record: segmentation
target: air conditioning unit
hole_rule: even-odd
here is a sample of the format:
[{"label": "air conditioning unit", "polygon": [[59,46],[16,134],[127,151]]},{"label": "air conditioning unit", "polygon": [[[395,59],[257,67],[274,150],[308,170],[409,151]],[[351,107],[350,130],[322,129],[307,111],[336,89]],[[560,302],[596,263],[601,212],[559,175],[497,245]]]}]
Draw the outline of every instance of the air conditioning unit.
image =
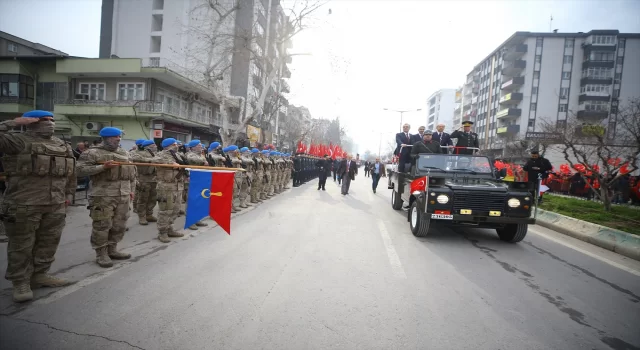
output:
[{"label": "air conditioning unit", "polygon": [[88,131],[98,131],[102,129],[103,127],[104,126],[100,123],[96,122],[86,122],[84,125],[84,129]]}]

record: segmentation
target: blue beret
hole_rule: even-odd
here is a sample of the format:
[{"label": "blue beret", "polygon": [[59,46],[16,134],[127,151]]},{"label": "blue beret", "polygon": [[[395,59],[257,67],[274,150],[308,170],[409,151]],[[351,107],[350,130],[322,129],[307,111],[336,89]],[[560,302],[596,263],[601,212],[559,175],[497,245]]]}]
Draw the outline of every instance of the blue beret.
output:
[{"label": "blue beret", "polygon": [[265,150],[261,151],[262,154],[269,155],[270,151],[268,150]]},{"label": "blue beret", "polygon": [[200,140],[193,140],[189,142],[186,146],[191,148],[196,146],[202,143],[201,142]]},{"label": "blue beret", "polygon": [[143,140],[141,144],[142,147],[151,146],[149,145],[154,145],[155,143],[154,141],[150,140]]},{"label": "blue beret", "polygon": [[210,148],[216,148],[220,146],[220,143],[218,142],[213,142],[210,146]]},{"label": "blue beret", "polygon": [[247,147],[242,147],[240,150],[240,152],[244,153],[245,152],[249,151],[249,148]]},{"label": "blue beret", "polygon": [[102,137],[115,137],[120,136],[122,135],[122,131],[120,129],[113,127],[105,127],[100,130],[99,135]]},{"label": "blue beret", "polygon": [[142,145],[144,141],[147,141],[144,139],[137,139],[135,142],[136,145]]},{"label": "blue beret", "polygon": [[284,155],[285,157],[289,157],[291,155],[289,153],[285,153]]},{"label": "blue beret", "polygon": [[228,151],[229,152],[236,151],[238,150],[238,146],[234,145],[231,145],[227,147]]},{"label": "blue beret", "polygon": [[161,144],[163,148],[165,148],[177,143],[178,141],[174,138],[166,138],[168,139],[164,139]]},{"label": "blue beret", "polygon": [[37,118],[48,117],[53,118],[54,116],[52,112],[41,110],[33,110],[23,114],[22,117],[29,118]]},{"label": "blue beret", "polygon": [[227,146],[228,147],[225,147],[221,150],[225,153],[229,151],[229,147]]},{"label": "blue beret", "polygon": [[251,153],[259,153],[260,152],[257,148],[253,148],[252,150],[251,148]]}]

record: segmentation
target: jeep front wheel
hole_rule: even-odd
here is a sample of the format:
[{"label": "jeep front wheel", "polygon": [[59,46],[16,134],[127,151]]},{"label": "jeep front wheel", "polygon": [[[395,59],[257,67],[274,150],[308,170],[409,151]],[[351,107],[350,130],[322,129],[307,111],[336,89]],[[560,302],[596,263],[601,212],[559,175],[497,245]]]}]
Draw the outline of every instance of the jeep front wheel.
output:
[{"label": "jeep front wheel", "polygon": [[428,234],[430,226],[430,217],[419,209],[418,202],[416,199],[412,204],[409,210],[410,223],[410,227],[413,234],[417,237],[426,237]]},{"label": "jeep front wheel", "polygon": [[399,210],[402,208],[403,200],[401,199],[401,195],[394,189],[392,192],[391,201],[393,210]]},{"label": "jeep front wheel", "polygon": [[516,243],[522,241],[525,237],[528,231],[528,224],[507,224],[504,228],[496,229],[498,235],[501,240],[512,243]]}]

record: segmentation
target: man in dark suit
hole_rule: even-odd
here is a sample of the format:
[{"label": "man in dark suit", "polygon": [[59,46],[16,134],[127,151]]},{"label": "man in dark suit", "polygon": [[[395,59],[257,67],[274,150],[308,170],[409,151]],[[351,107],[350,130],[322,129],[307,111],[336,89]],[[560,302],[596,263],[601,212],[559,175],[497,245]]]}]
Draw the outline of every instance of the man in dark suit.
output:
[{"label": "man in dark suit", "polygon": [[371,163],[367,160],[366,162],[365,160],[364,167],[365,177],[369,177],[369,166]]},{"label": "man in dark suit", "polygon": [[396,142],[397,146],[394,153],[399,158],[398,165],[398,172],[404,172],[405,167],[406,163],[410,163],[410,154],[413,137],[409,132],[410,126],[407,122],[403,126],[403,132],[397,133],[396,136]]},{"label": "man in dark suit", "polygon": [[321,190],[325,191],[325,186],[327,178],[331,172],[331,160],[327,154],[325,154],[323,159],[319,159],[315,164],[318,170],[318,180],[319,178],[318,186],[318,190],[323,189]]},{"label": "man in dark suit", "polygon": [[418,129],[418,133],[411,136],[412,138],[411,144],[413,145],[414,144],[417,142],[418,142],[422,141],[423,135],[425,132],[425,126],[420,126]]},{"label": "man in dark suit", "polygon": [[[444,133],[445,125],[443,124],[438,124],[436,128],[436,132],[433,133],[432,137],[432,141],[440,143],[441,146],[453,146],[453,143],[449,134],[445,132]],[[448,153],[448,150],[442,149],[446,151],[442,153]]]},{"label": "man in dark suit", "polygon": [[455,149],[454,154],[459,154],[472,155],[479,150],[466,148],[479,148],[479,144],[478,135],[471,131],[471,127],[474,123],[470,121],[464,121],[462,124],[463,131],[457,130],[452,133],[450,137],[458,140]]},{"label": "man in dark suit", "polygon": [[386,170],[385,166],[386,165],[381,162],[379,157],[376,157],[376,158],[375,162],[371,162],[369,165],[369,171],[370,171],[373,182],[372,183],[372,187],[373,193],[376,193],[376,191],[379,181],[381,177],[386,177]]},{"label": "man in dark suit", "polygon": [[349,191],[350,183],[353,180],[355,180],[355,176],[357,173],[357,163],[353,160],[351,155],[348,155],[346,159],[341,162],[337,173],[341,176],[342,180],[341,195],[347,195]]}]

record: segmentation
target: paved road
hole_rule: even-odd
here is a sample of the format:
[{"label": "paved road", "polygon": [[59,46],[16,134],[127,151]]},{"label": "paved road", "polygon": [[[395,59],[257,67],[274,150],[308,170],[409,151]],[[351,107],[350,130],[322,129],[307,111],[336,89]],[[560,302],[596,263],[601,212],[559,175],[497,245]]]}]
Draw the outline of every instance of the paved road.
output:
[{"label": "paved road", "polygon": [[[77,284],[63,289],[38,291],[34,303],[17,307],[11,304],[9,285],[3,281],[0,302],[0,349],[427,349],[638,349],[640,345],[640,263],[535,226],[521,245],[502,243],[493,230],[468,229],[460,230],[440,229],[427,239],[417,239],[410,234],[404,211],[392,211],[384,182],[376,195],[370,192],[370,180],[360,175],[353,184],[350,196],[342,197],[337,185],[329,182],[326,192],[316,191],[313,184],[306,184],[234,218],[230,237],[217,227],[204,229],[166,246],[153,239],[153,227],[142,228],[133,222],[124,244],[135,258],[105,271],[95,266],[89,245],[87,213],[81,207],[73,210],[53,271],[81,280]],[[7,261],[0,261],[3,270]]]}]

